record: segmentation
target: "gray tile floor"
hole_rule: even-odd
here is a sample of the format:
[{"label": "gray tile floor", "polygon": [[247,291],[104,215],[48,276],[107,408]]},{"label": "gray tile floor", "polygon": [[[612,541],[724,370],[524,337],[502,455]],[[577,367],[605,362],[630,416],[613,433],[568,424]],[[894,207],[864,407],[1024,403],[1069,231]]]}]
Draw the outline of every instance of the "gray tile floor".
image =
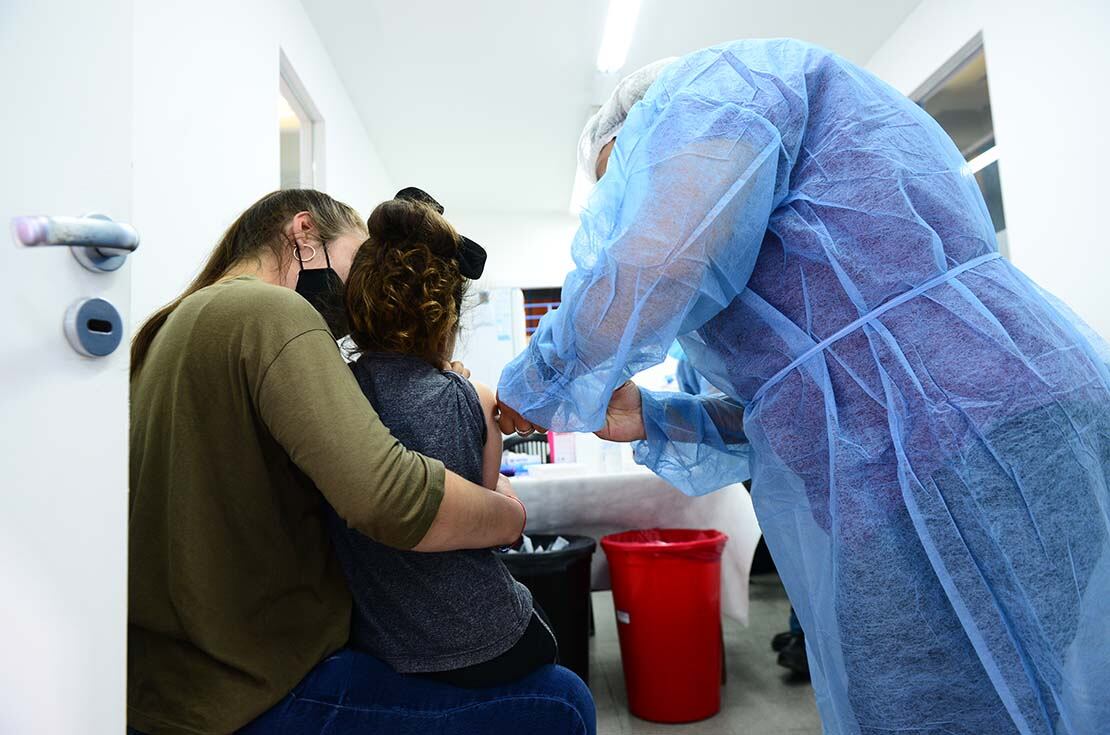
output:
[{"label": "gray tile floor", "polygon": [[711,719],[687,725],[663,725],[646,722],[632,716],[628,711],[611,592],[594,592],[594,604],[597,633],[591,641],[591,685],[598,710],[598,735],[820,735],[821,729],[812,690],[808,683],[794,681],[786,670],[777,666],[769,644],[773,635],[786,629],[789,606],[785,593],[777,577],[772,575],[752,578],[750,625],[747,629],[725,617],[724,630],[729,683],[722,689],[722,711]]}]

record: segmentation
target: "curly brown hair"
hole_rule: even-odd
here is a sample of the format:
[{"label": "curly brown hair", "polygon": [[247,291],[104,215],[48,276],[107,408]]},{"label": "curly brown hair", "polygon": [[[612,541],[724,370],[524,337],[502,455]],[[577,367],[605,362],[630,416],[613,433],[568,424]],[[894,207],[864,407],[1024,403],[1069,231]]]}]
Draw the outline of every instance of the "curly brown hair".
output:
[{"label": "curly brown hair", "polygon": [[460,239],[453,227],[437,212],[425,204],[403,199],[394,199],[380,204],[367,219],[369,237],[355,255],[346,285],[346,308],[351,330],[350,336],[360,352],[387,352],[417,356],[438,367],[450,358],[449,353],[458,329],[460,312],[468,281],[460,274],[457,258]]}]

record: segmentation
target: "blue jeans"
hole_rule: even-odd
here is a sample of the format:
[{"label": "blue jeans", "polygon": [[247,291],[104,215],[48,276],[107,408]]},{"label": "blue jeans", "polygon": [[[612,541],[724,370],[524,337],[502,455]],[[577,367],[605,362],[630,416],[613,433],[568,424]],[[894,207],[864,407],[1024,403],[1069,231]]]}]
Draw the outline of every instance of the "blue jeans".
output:
[{"label": "blue jeans", "polygon": [[479,690],[462,689],[422,678],[400,675],[372,656],[345,649],[324,660],[283,700],[239,732],[243,735],[315,735],[321,733],[412,735],[475,735],[518,732],[536,735],[595,735],[595,706],[589,690],[577,675],[562,667],[547,665],[511,685]]},{"label": "blue jeans", "polygon": [[[270,710],[239,731],[239,735],[319,735],[323,733],[353,735],[481,735],[519,732],[534,735],[596,735],[595,706],[589,690],[579,677],[564,667],[547,665],[511,685],[479,690],[458,688],[419,677],[402,676],[371,655],[343,649],[319,664],[292,692]],[[128,727],[128,735],[142,735]]]}]

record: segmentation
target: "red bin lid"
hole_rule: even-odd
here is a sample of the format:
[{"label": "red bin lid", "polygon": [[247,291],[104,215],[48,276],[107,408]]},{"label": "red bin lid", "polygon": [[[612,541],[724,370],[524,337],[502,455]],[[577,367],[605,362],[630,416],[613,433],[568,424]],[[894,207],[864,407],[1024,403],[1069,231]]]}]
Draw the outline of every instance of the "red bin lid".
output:
[{"label": "red bin lid", "polygon": [[601,539],[601,544],[606,553],[613,551],[635,554],[639,553],[675,555],[698,555],[711,554],[718,557],[722,552],[729,537],[722,532],[711,529],[670,529],[655,528],[649,529],[632,530],[606,536]]}]

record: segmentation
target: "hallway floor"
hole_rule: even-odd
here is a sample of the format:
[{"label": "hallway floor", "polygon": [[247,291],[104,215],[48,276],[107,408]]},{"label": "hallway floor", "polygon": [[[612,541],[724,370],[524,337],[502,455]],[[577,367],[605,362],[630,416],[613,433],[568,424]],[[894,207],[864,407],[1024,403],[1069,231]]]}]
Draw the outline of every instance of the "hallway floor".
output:
[{"label": "hallway floor", "polygon": [[599,735],[820,735],[821,727],[812,690],[808,682],[794,680],[789,672],[777,666],[770,644],[772,636],[787,629],[789,603],[779,580],[772,574],[752,578],[751,589],[751,626],[744,628],[728,618],[723,618],[728,674],[728,683],[722,690],[722,710],[712,719],[686,725],[666,725],[644,722],[628,712],[611,592],[593,592],[597,634],[591,641],[591,684],[597,707]]}]

